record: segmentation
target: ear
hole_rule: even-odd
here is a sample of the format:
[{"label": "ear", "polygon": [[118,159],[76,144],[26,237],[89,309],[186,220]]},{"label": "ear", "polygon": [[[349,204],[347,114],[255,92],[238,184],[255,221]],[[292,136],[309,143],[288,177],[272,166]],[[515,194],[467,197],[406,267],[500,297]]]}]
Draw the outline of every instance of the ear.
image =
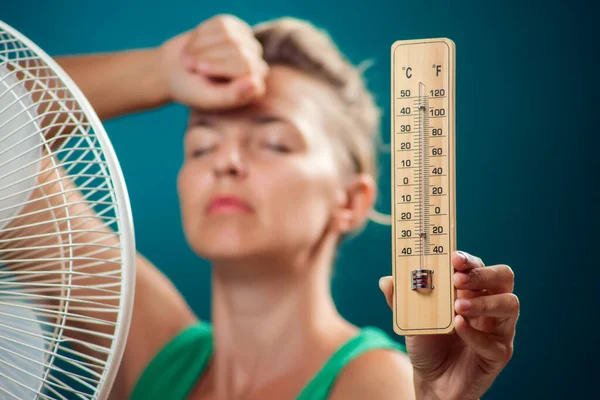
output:
[{"label": "ear", "polygon": [[334,213],[334,221],[333,225],[335,230],[342,234],[349,232],[362,225],[367,218],[375,202],[377,190],[375,182],[371,175],[367,174],[360,174],[353,177],[343,189],[338,206]]}]

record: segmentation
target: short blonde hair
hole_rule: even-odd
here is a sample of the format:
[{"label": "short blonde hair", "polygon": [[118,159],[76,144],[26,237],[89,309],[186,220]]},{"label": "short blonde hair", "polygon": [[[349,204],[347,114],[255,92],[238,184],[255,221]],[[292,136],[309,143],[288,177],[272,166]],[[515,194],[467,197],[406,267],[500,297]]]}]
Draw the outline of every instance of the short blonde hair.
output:
[{"label": "short blonde hair", "polygon": [[328,33],[309,22],[289,17],[285,17],[259,24],[254,27],[255,38],[262,44],[264,60],[270,65],[280,64],[290,66],[321,79],[330,85],[340,100],[336,106],[338,112],[333,115],[333,125],[338,133],[335,138],[340,141],[344,158],[349,160],[355,173],[369,173],[376,181],[378,177],[377,162],[377,146],[381,145],[380,128],[381,111],[377,106],[372,94],[367,88],[363,73],[365,68],[353,65],[342,53],[333,41]]}]

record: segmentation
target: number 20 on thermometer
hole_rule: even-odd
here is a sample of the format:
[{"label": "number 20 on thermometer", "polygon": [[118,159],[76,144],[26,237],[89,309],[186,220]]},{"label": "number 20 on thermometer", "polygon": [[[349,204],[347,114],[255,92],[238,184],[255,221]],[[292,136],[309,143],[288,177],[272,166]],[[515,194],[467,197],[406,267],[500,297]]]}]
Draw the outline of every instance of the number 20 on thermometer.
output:
[{"label": "number 20 on thermometer", "polygon": [[392,125],[391,136],[392,162],[392,226],[394,294],[393,307],[394,331],[401,335],[445,334],[454,331],[454,301],[457,294],[452,281],[453,269],[450,259],[451,252],[456,249],[455,200],[455,46],[450,39],[401,40],[394,43],[391,50]]}]

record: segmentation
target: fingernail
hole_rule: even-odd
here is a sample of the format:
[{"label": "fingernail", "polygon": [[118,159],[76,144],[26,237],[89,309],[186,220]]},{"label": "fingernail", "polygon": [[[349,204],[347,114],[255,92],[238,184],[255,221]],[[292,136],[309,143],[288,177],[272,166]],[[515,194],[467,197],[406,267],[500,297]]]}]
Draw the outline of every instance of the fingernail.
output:
[{"label": "fingernail", "polygon": [[467,311],[471,308],[471,304],[468,300],[460,299],[456,301],[455,306],[455,310],[458,312],[463,312]]},{"label": "fingernail", "polygon": [[384,280],[383,276],[382,278],[379,279],[379,286],[382,291],[384,288],[384,284],[383,286]]},{"label": "fingernail", "polygon": [[254,83],[252,81],[248,80],[242,82],[241,87],[242,92],[246,93],[247,92],[254,86]]},{"label": "fingernail", "polygon": [[456,315],[455,320],[455,325],[460,327],[460,326],[464,325],[465,321],[463,317],[460,315]]},{"label": "fingernail", "polygon": [[200,63],[197,65],[197,69],[202,72],[209,72],[210,70],[210,65],[206,63]]},{"label": "fingernail", "polygon": [[456,273],[455,274],[455,278],[458,284],[464,284],[468,282],[470,278],[471,277],[467,274],[458,272]]},{"label": "fingernail", "polygon": [[194,64],[194,60],[192,56],[188,54],[185,54],[183,58],[184,66],[189,69],[193,68]]},{"label": "fingernail", "polygon": [[458,251],[457,254],[461,259],[462,260],[462,264],[466,263],[467,259],[467,258],[466,254],[460,251]]}]

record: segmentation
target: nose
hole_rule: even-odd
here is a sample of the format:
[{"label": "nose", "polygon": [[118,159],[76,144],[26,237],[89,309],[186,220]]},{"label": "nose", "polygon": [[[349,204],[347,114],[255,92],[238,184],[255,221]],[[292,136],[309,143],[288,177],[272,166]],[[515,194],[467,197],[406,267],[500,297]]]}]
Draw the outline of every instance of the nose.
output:
[{"label": "nose", "polygon": [[214,173],[217,178],[227,177],[228,176],[234,178],[244,178],[247,174],[247,169],[243,162],[240,146],[235,140],[224,140],[217,152],[217,156],[214,160]]}]

